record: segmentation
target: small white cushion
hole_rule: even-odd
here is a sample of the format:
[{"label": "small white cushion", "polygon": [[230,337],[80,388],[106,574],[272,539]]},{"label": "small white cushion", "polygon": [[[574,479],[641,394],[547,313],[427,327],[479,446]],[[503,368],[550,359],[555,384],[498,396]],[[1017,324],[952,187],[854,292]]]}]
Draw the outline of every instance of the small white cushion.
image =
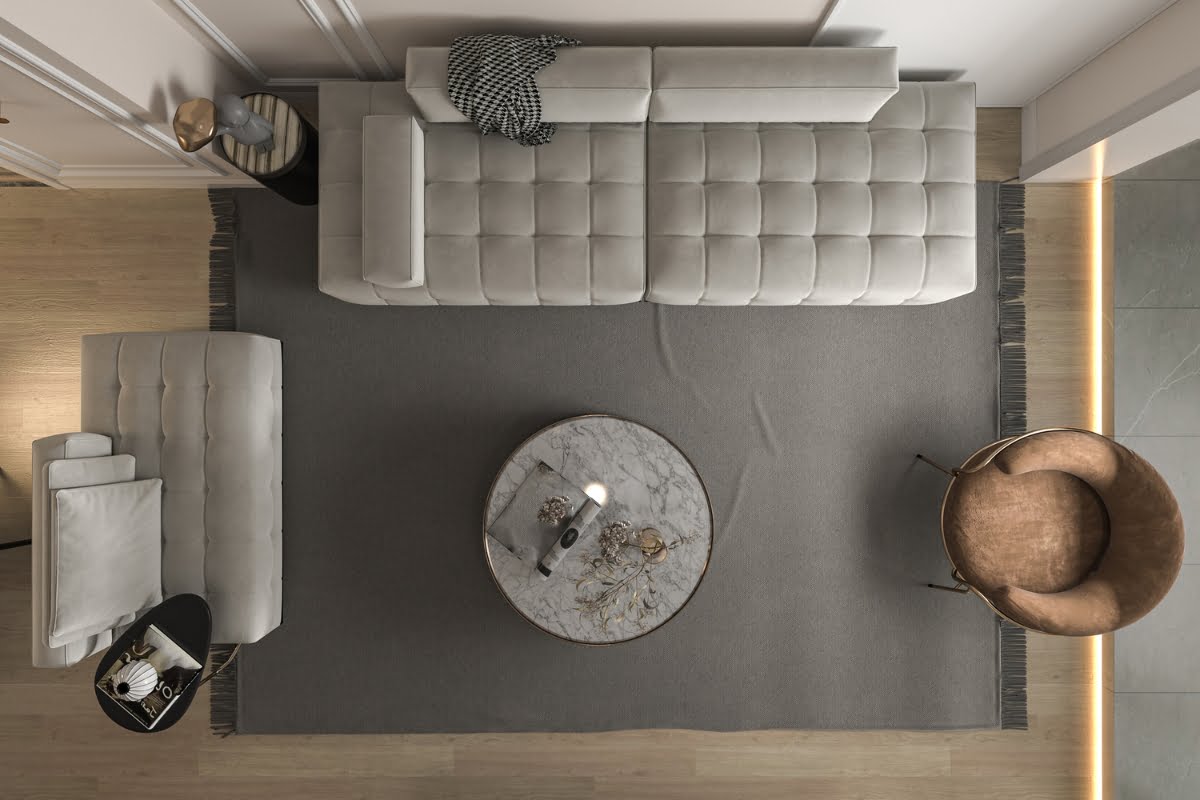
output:
[{"label": "small white cushion", "polygon": [[53,648],[132,622],[137,613],[161,601],[161,479],[146,480],[53,490],[50,502],[50,555],[53,580],[50,596],[48,643]]}]

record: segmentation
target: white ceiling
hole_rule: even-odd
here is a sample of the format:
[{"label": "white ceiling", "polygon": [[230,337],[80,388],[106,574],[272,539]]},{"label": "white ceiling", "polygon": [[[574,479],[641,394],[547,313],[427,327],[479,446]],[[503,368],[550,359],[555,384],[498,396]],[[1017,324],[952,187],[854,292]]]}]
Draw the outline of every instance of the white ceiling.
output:
[{"label": "white ceiling", "polygon": [[978,0],[839,0],[814,43],[833,44],[887,45],[898,47],[901,70],[912,77],[957,78],[977,83],[977,103],[982,106],[1023,106],[1175,0],[1007,0],[1001,3]]}]

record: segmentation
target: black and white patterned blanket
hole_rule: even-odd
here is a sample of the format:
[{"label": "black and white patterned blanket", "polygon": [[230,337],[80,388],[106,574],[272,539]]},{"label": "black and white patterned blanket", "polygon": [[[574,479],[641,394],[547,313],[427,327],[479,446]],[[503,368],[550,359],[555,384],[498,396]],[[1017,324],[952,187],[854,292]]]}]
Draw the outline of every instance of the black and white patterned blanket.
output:
[{"label": "black and white patterned blanket", "polygon": [[451,45],[448,62],[448,91],[453,104],[485,134],[498,131],[504,136],[526,146],[547,144],[555,133],[556,123],[542,123],[540,95],[534,77],[536,73],[556,60],[556,47],[580,45],[577,39],[556,35],[543,35],[533,38],[504,35],[480,35],[457,38]]}]

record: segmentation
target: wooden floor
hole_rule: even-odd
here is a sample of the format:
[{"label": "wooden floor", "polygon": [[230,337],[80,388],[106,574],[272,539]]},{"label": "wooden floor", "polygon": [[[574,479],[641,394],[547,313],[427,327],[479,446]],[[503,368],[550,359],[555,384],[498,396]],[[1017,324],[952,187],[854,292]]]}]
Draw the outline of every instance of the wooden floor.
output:
[{"label": "wooden floor", "polygon": [[[185,721],[164,735],[139,737],[116,728],[97,709],[91,687],[92,663],[67,670],[35,670],[29,666],[29,553],[0,551],[0,797],[127,798],[144,794],[172,798],[538,798],[856,798],[860,800],[1075,799],[1090,797],[1089,641],[1030,636],[1030,732],[753,732],[734,734],[658,731],[579,735],[245,736],[217,739],[208,734],[205,693]],[[123,329],[186,329],[206,326],[206,248],[211,225],[203,192],[64,192],[36,189],[0,189],[0,442],[2,539],[28,536],[29,441],[40,436],[78,427],[78,335],[84,332]],[[1087,423],[1087,197],[1077,186],[1029,188],[1030,425]],[[1012,164],[989,164],[990,176],[1011,172]]]}]

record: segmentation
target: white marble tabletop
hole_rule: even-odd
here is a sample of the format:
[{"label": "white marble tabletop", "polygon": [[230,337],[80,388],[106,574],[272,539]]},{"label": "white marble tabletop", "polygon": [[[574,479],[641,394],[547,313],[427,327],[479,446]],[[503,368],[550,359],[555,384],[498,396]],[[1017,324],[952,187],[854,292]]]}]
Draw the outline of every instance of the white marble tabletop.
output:
[{"label": "white marble tabletop", "polygon": [[[640,424],[603,414],[565,419],[537,433],[510,456],[493,483],[485,506],[485,544],[488,563],[499,588],[515,609],[542,630],[565,639],[588,644],[610,644],[634,639],[662,625],[686,604],[705,574],[711,550],[714,523],[708,494],[692,463],[663,436]],[[520,559],[486,533],[486,528],[500,515],[530,471],[541,460],[583,490],[598,483],[607,495],[602,511],[550,577],[543,581],[529,562]],[[657,529],[667,549],[662,561],[646,557],[638,547],[625,547],[615,562],[601,557],[599,541],[603,526],[618,521],[629,522],[633,541],[644,528]]]}]

